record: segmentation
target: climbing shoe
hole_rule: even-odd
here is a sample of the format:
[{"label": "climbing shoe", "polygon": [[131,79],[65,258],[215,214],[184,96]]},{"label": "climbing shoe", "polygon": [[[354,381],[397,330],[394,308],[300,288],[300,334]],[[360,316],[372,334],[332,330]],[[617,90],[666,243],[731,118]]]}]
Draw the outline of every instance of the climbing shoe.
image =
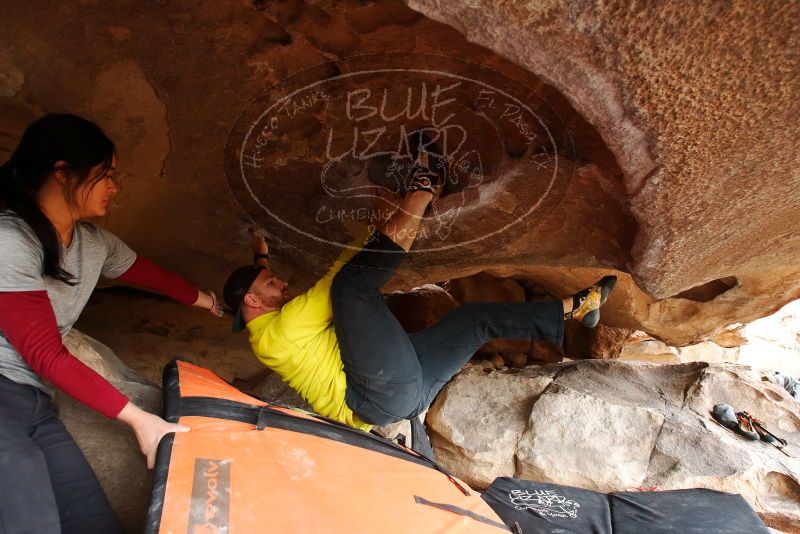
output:
[{"label": "climbing shoe", "polygon": [[[425,190],[433,193],[435,197],[447,195],[448,179],[448,161],[442,150],[429,136],[438,130],[430,125],[414,131],[408,134],[407,141],[413,163],[409,170],[407,191]],[[425,177],[431,181],[430,186],[426,185]]]},{"label": "climbing shoe", "polygon": [[737,412],[736,414],[738,421],[737,427],[735,429],[736,432],[745,437],[752,440],[759,440],[760,438],[759,434],[754,427],[753,423],[747,412]]},{"label": "climbing shoe", "polygon": [[448,179],[448,162],[438,145],[432,141],[428,133],[436,130],[432,127],[425,127],[409,133],[406,138],[409,153],[401,157],[401,154],[393,155],[386,154],[370,159],[367,168],[367,176],[370,182],[401,196],[408,192],[422,190],[432,193],[436,197],[447,195]]},{"label": "climbing shoe", "polygon": [[585,326],[591,328],[595,327],[598,323],[600,318],[600,313],[599,308],[605,303],[617,280],[616,276],[610,275],[604,277],[593,285],[573,295],[573,306],[572,310],[564,314],[564,319],[569,319],[573,318],[579,321]]},{"label": "climbing shoe", "polygon": [[[787,441],[777,436],[768,430],[766,423],[758,419],[745,411],[735,413],[739,422],[739,429],[743,435],[747,435],[750,439],[759,439],[774,446],[779,449],[786,446]],[[753,438],[753,433],[757,437]]]},{"label": "climbing shoe", "polygon": [[443,187],[440,180],[440,176],[424,166],[417,166],[412,177],[411,182],[407,189],[408,192],[419,191],[425,191],[431,193],[435,198],[440,195]]},{"label": "climbing shoe", "polygon": [[753,441],[760,440],[770,444],[779,449],[787,446],[787,441],[777,436],[768,430],[765,423],[745,411],[736,412],[730,405],[724,404],[718,404],[713,407],[712,414],[713,418],[719,423],[725,427]]},{"label": "climbing shoe", "polygon": [[716,404],[713,408],[712,415],[715,420],[723,426],[731,430],[735,431],[739,424],[739,422],[734,409],[730,405],[724,404]]}]

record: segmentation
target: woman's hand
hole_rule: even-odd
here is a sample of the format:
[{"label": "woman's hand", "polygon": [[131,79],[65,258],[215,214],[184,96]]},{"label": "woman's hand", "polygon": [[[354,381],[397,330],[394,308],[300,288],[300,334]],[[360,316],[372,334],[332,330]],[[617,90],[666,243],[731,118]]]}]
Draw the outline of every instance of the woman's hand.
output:
[{"label": "woman's hand", "polygon": [[198,297],[193,306],[200,307],[209,310],[211,314],[217,317],[222,317],[224,314],[219,300],[214,291],[210,290],[206,291],[198,291]]},{"label": "woman's hand", "polygon": [[129,425],[132,429],[138,442],[141,452],[146,456],[148,469],[153,469],[158,445],[165,434],[176,432],[186,432],[191,429],[184,425],[170,423],[155,415],[140,409],[129,401],[116,418]]},{"label": "woman's hand", "polygon": [[209,309],[211,314],[217,317],[223,317],[224,313],[222,309],[221,304],[215,292],[210,290],[208,293],[212,301],[212,303]]}]

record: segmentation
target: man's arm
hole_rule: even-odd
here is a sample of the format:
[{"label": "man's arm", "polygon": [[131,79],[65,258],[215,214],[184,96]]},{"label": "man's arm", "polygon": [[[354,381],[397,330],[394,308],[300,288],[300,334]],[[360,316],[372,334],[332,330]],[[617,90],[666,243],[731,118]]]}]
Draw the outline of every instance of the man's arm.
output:
[{"label": "man's arm", "polygon": [[[295,341],[312,334],[316,335],[321,328],[325,328],[332,320],[332,309],[330,295],[330,290],[334,277],[349,260],[358,253],[371,233],[369,227],[365,227],[341,253],[325,275],[310,289],[305,293],[296,297],[282,307],[280,317],[281,331],[286,338]],[[258,250],[268,250],[265,240],[262,246],[258,244]],[[255,238],[252,244],[256,245]]]},{"label": "man's arm", "polygon": [[251,227],[248,231],[249,231],[251,238],[251,250],[253,254],[255,264],[267,267],[271,267],[268,258],[269,248],[265,238],[257,229]]}]

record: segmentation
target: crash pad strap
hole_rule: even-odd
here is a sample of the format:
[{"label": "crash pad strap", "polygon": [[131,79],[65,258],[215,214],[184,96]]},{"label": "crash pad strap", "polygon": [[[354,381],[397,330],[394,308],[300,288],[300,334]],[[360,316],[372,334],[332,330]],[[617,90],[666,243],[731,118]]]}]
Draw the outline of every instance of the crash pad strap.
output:
[{"label": "crash pad strap", "polygon": [[389,441],[377,436],[344,426],[335,425],[311,419],[296,417],[268,407],[255,406],[224,399],[201,397],[182,397],[180,403],[179,416],[196,416],[223,419],[242,422],[255,425],[260,429],[268,427],[307,434],[357,446],[423,465],[444,472],[441,468],[428,458],[415,455]]},{"label": "crash pad strap", "polygon": [[430,506],[468,517],[475,520],[501,529],[508,532],[512,531],[507,525],[500,523],[471,511],[454,505],[443,503],[438,503],[430,501],[422,497],[415,495],[415,502],[419,504]]},{"label": "crash pad strap", "polygon": [[424,425],[418,416],[411,419],[411,427],[412,449],[422,455],[432,459],[434,456],[432,448]]}]

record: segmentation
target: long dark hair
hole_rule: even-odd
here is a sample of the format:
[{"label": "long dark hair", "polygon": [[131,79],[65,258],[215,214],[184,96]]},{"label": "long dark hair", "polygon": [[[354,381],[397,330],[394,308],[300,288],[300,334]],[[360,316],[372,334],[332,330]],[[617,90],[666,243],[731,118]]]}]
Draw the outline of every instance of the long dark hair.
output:
[{"label": "long dark hair", "polygon": [[[43,257],[42,274],[72,285],[76,283],[72,274],[61,267],[61,244],[60,239],[52,223],[40,209],[36,195],[54,169],[56,162],[62,160],[68,163],[64,170],[68,178],[65,194],[70,199],[76,188],[89,180],[97,182],[106,174],[112,165],[115,148],[114,144],[95,123],[72,114],[47,114],[32,123],[26,130],[11,157],[0,169],[0,209],[12,210],[30,226],[43,247]],[[101,171],[92,176],[90,170],[101,164]]]}]

